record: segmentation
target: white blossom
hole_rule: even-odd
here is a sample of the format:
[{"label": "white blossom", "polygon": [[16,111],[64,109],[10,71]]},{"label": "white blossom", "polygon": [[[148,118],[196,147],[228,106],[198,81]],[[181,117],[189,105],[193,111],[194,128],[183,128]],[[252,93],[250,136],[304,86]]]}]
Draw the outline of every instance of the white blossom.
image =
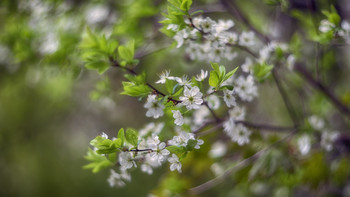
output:
[{"label": "white blossom", "polygon": [[339,132],[336,131],[332,132],[328,131],[324,131],[322,132],[321,141],[321,147],[323,147],[326,151],[330,151],[333,150],[333,144],[335,140],[339,137]]},{"label": "white blossom", "polygon": [[287,59],[287,68],[292,71],[294,68],[295,62],[296,60],[294,55],[289,55]]},{"label": "white blossom", "polygon": [[216,22],[212,20],[208,17],[200,21],[199,25],[202,30],[204,33],[208,33],[212,31],[214,28],[216,24]]},{"label": "white blossom", "polygon": [[133,167],[134,165],[136,168],[136,164],[132,155],[132,153],[128,152],[123,152],[119,154],[119,162],[121,166],[121,168],[125,170]]},{"label": "white blossom", "polygon": [[185,86],[191,88],[191,79],[188,79],[186,75],[182,76],[182,78],[176,77],[175,79],[179,84],[181,86]]},{"label": "white blossom", "polygon": [[329,21],[325,19],[323,20],[321,20],[319,28],[319,31],[323,33],[326,33],[332,30],[335,26],[334,24]]},{"label": "white blossom", "polygon": [[171,80],[175,80],[175,78],[176,77],[170,76],[170,71],[167,71],[167,70],[161,73],[163,74],[159,75],[160,79],[161,80],[156,81],[155,83],[165,84],[166,80],[166,79]]},{"label": "white blossom", "polygon": [[240,36],[239,37],[239,45],[245,46],[249,47],[255,45],[255,36],[254,32],[250,32],[252,31],[248,32],[242,32]]},{"label": "white blossom", "polygon": [[163,122],[159,123],[150,122],[141,129],[139,131],[139,136],[142,137],[148,135],[149,133],[153,133],[158,135],[162,130],[165,124]]},{"label": "white blossom", "polygon": [[216,141],[218,142],[213,143],[211,147],[211,150],[209,152],[209,156],[212,158],[217,158],[221,157],[225,155],[227,151],[227,148],[224,142],[220,141]]},{"label": "white blossom", "polygon": [[224,32],[220,34],[220,41],[225,44],[228,44],[233,45],[237,44],[238,40],[238,35],[236,33],[230,32]]},{"label": "white blossom", "polygon": [[126,185],[124,181],[122,179],[121,175],[116,172],[112,169],[111,169],[109,178],[107,180],[110,186],[110,187],[119,186],[117,187],[122,187]]},{"label": "white blossom", "polygon": [[184,119],[180,111],[178,110],[172,110],[173,116],[175,119],[174,123],[179,126],[183,125],[184,123]]},{"label": "white blossom", "polygon": [[210,112],[208,108],[204,106],[201,106],[200,108],[193,113],[193,122],[195,126],[202,125],[203,123],[206,119],[206,117],[210,115]]},{"label": "white blossom", "polygon": [[208,71],[205,71],[201,69],[201,73],[197,75],[196,75],[195,79],[200,82],[207,78],[208,74]]},{"label": "white blossom", "polygon": [[250,58],[246,58],[244,64],[242,64],[241,69],[242,67],[242,71],[248,73],[252,74],[253,72],[253,66],[254,66],[253,62]]},{"label": "white blossom", "polygon": [[174,154],[172,154],[172,157],[168,158],[169,163],[171,163],[170,168],[171,171],[178,170],[178,172],[182,173],[181,172],[181,168],[182,166],[180,162],[178,157]]},{"label": "white blossom", "polygon": [[243,101],[247,101],[249,102],[253,100],[253,98],[257,96],[258,95],[257,88],[255,84],[254,79],[252,75],[248,75],[246,79],[242,76],[241,76],[235,81],[235,85],[234,90]]},{"label": "white blossom", "polygon": [[108,135],[105,133],[103,131],[101,137],[103,138],[108,139]]},{"label": "white blossom", "polygon": [[234,91],[231,91],[226,89],[222,92],[224,92],[224,97],[223,97],[226,104],[229,108],[237,105],[236,100],[234,96]]},{"label": "white blossom", "polygon": [[250,142],[249,136],[251,135],[251,131],[241,124],[235,124],[234,120],[230,118],[230,119],[224,122],[224,132],[230,137],[232,141],[236,142],[241,146]]},{"label": "white blossom", "polygon": [[234,26],[234,22],[231,20],[223,21],[225,20],[219,20],[215,27],[215,31],[218,33],[225,31],[229,29]]},{"label": "white blossom", "polygon": [[199,109],[201,104],[203,103],[202,94],[197,86],[195,86],[190,89],[185,86],[184,95],[185,96],[181,96],[180,99],[183,102],[180,104],[187,106],[185,107],[189,110],[194,109]]},{"label": "white blossom", "polygon": [[307,135],[301,135],[303,136],[299,137],[297,141],[298,145],[299,153],[300,151],[301,155],[307,155],[309,152],[311,148],[311,144],[310,137]]},{"label": "white blossom", "polygon": [[324,121],[317,116],[315,115],[313,115],[309,117],[308,120],[310,124],[311,127],[316,130],[321,130],[323,129],[325,125]]},{"label": "white blossom", "polygon": [[146,112],[146,116],[148,117],[152,117],[156,119],[162,116],[163,116],[164,112],[163,113],[164,106],[163,104],[159,102],[156,98],[156,95],[148,95],[147,101],[144,107],[149,110]]},{"label": "white blossom", "polygon": [[196,139],[194,138],[194,134],[185,132],[184,131],[180,131],[178,136],[175,136],[170,140],[168,142],[169,145],[180,146],[186,147],[187,146],[188,140],[192,139],[192,140]]},{"label": "white blossom", "polygon": [[196,149],[200,149],[200,145],[204,144],[204,141],[200,139],[199,140],[198,138],[197,143],[194,148]]},{"label": "white blossom", "polygon": [[229,115],[230,118],[236,121],[240,121],[245,119],[246,112],[244,107],[235,107],[233,108],[228,111]]}]

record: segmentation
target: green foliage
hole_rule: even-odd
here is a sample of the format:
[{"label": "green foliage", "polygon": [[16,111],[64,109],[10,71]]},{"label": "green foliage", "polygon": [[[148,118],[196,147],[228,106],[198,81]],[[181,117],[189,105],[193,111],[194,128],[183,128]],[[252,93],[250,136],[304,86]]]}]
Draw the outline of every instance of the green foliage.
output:
[{"label": "green foliage", "polygon": [[269,65],[269,64],[264,63],[262,64],[257,64],[253,67],[253,71],[254,75],[259,82],[260,80],[260,82],[267,78],[271,73],[272,70],[274,66],[273,65]]},{"label": "green foliage", "polygon": [[165,148],[168,150],[172,153],[177,155],[179,159],[180,160],[181,160],[186,157],[187,153],[187,151],[188,151],[186,147],[180,146],[169,146]]},{"label": "green foliage", "polygon": [[113,163],[104,156],[96,153],[96,152],[89,148],[87,155],[84,157],[89,161],[91,161],[91,163],[84,166],[82,167],[85,169],[92,169],[92,172],[95,173],[99,172],[101,169],[106,168],[113,165]]},{"label": "green foliage", "polygon": [[136,41],[132,40],[125,45],[125,46],[123,45],[118,47],[118,53],[120,60],[121,58],[120,64],[121,66],[125,66],[129,64],[132,65],[138,64],[139,61],[136,59],[134,59],[135,49],[135,42]]},{"label": "green foliage", "polygon": [[122,149],[123,143],[122,145],[122,140],[118,138],[112,141],[112,140],[104,138],[100,136],[98,136],[90,142],[91,145],[97,148],[97,151],[95,151],[99,154],[108,154],[117,152],[121,147]]},{"label": "green foliage", "polygon": [[137,131],[136,131],[132,129],[128,128],[126,131],[125,136],[126,141],[135,147],[137,147],[138,143],[138,135]]},{"label": "green foliage", "polygon": [[100,36],[94,33],[88,28],[87,29],[84,36],[80,46],[81,50],[81,55],[82,59],[86,62],[85,67],[92,70],[97,70],[99,74],[103,74],[110,67],[109,58],[115,58],[115,51],[118,46],[118,42],[114,40],[107,40],[107,39],[104,35]]},{"label": "green foliage", "polygon": [[231,89],[231,87],[227,86],[222,86],[221,88],[221,84],[231,77],[232,77],[235,72],[237,71],[238,67],[226,74],[226,70],[224,66],[220,66],[216,63],[211,63],[211,65],[213,69],[214,70],[210,71],[209,81],[209,85],[215,88],[216,90],[221,89]]},{"label": "green foliage", "polygon": [[147,74],[143,73],[139,75],[132,75],[128,74],[124,75],[130,82],[122,82],[124,90],[121,94],[124,95],[126,95],[134,97],[144,97],[148,95],[151,91],[151,88],[147,85],[146,84],[146,75]]}]

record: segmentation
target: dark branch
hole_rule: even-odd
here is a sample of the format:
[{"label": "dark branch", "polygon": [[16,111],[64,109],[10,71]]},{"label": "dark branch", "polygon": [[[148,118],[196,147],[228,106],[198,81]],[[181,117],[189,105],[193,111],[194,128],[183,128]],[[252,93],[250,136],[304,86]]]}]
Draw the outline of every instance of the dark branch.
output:
[{"label": "dark branch", "polygon": [[221,0],[221,2],[224,8],[233,16],[239,20],[243,23],[251,30],[265,43],[271,42],[270,41],[270,39],[262,33],[255,28],[241,12],[236,4],[234,0]]},{"label": "dark branch", "polygon": [[313,77],[311,73],[307,70],[305,69],[305,65],[301,64],[302,63],[297,63],[294,68],[312,87],[322,92],[335,107],[337,107],[340,112],[349,117],[350,117],[350,109],[338,99],[332,91],[323,84],[314,78]]}]

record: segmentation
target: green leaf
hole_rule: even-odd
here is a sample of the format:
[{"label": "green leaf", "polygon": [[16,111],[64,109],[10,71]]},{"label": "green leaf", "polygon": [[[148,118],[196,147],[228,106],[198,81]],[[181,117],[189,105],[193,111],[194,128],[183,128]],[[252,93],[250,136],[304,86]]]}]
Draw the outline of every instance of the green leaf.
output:
[{"label": "green leaf", "polygon": [[100,75],[107,71],[110,67],[110,64],[108,62],[101,60],[97,60],[95,61],[91,61],[86,63],[85,66],[87,69],[92,70],[97,70]]},{"label": "green leaf", "polygon": [[118,137],[117,135],[118,139],[122,140],[121,141],[121,146],[124,146],[124,143],[126,139],[125,138],[125,133],[123,128],[121,128],[118,132]]},{"label": "green leaf", "polygon": [[191,13],[190,15],[193,16],[197,14],[200,14],[204,12],[203,10],[198,10],[196,11]]},{"label": "green leaf", "polygon": [[102,169],[111,166],[113,166],[113,163],[104,156],[96,153],[96,152],[89,148],[87,155],[84,158],[89,161],[91,161],[91,163],[84,166],[82,167],[85,169],[92,169],[92,172],[95,173],[99,172]]},{"label": "green leaf", "polygon": [[120,57],[121,58],[127,61],[129,61],[133,60],[133,55],[132,53],[127,47],[123,46],[119,46],[118,49],[118,53]]},{"label": "green leaf", "polygon": [[227,89],[232,91],[233,90],[233,86],[231,85],[224,85],[226,86],[221,86],[219,90],[223,90]]},{"label": "green leaf", "polygon": [[210,72],[209,81],[209,85],[213,87],[218,87],[219,83],[219,76],[218,76],[216,71],[215,70]]},{"label": "green leaf", "polygon": [[186,148],[181,146],[182,147],[176,146],[169,146],[165,148],[172,153],[177,155],[180,158],[178,159],[183,159],[187,154],[187,150]]},{"label": "green leaf", "polygon": [[151,91],[151,90],[148,86],[144,84],[140,84],[138,85],[132,82],[122,82],[124,90],[121,94],[135,97],[144,97],[148,95]]},{"label": "green leaf", "polygon": [[265,63],[261,64],[259,64],[253,67],[253,72],[255,76],[258,80],[259,81],[261,81],[268,77],[270,75],[272,68],[273,70],[273,65],[269,65]]},{"label": "green leaf", "polygon": [[176,7],[178,7],[178,9],[181,5],[181,1],[179,0],[168,0],[168,2]]},{"label": "green leaf", "polygon": [[185,11],[188,12],[191,6],[192,2],[192,0],[183,0],[181,5],[180,8]]},{"label": "green leaf", "polygon": [[165,85],[166,87],[166,89],[170,95],[171,93],[172,95],[174,86],[174,82],[175,81],[171,80],[166,79]]},{"label": "green leaf", "polygon": [[197,140],[189,139],[191,140],[188,140],[186,148],[188,151],[192,151],[197,144]]},{"label": "green leaf", "polygon": [[236,67],[236,68],[225,75],[222,81],[223,82],[227,80],[228,79],[233,76],[233,74],[237,71],[238,67]]},{"label": "green leaf", "polygon": [[211,63],[211,65],[215,72],[216,71],[218,73],[220,73],[220,71],[218,63]]},{"label": "green leaf", "polygon": [[126,138],[127,142],[128,142],[135,147],[138,145],[138,135],[136,131],[132,129],[128,128],[125,135],[126,135]]}]

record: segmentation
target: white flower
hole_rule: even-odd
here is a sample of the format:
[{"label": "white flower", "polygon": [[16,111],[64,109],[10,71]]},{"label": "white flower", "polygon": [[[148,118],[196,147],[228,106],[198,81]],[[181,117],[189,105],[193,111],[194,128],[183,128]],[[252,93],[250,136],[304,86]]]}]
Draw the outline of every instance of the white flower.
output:
[{"label": "white flower", "polygon": [[208,105],[211,109],[216,110],[220,107],[220,98],[219,100],[218,96],[214,95],[211,95],[207,97],[207,99]]},{"label": "white flower", "polygon": [[110,186],[111,187],[112,187],[116,186],[121,187],[125,186],[125,182],[122,179],[121,175],[116,172],[112,169],[111,169],[110,173],[111,173],[108,179],[107,180]]},{"label": "white flower", "polygon": [[209,152],[209,156],[212,158],[216,158],[221,157],[225,155],[227,151],[227,148],[224,142],[220,141],[218,141],[213,144],[212,143],[211,150]]},{"label": "white flower", "polygon": [[198,139],[197,142],[196,146],[194,148],[196,149],[200,149],[200,145],[204,144],[204,141],[200,139]]},{"label": "white flower", "polygon": [[178,25],[174,24],[169,24],[167,27],[168,30],[171,30],[175,32],[178,31]]},{"label": "white flower", "polygon": [[197,86],[195,86],[190,89],[188,89],[185,85],[184,96],[181,96],[180,99],[183,102],[180,104],[187,106],[185,107],[189,110],[194,109],[199,109],[201,104],[203,103],[202,94]]},{"label": "white flower", "polygon": [[251,135],[251,131],[246,128],[246,127],[241,124],[238,124],[233,130],[233,138],[232,136],[231,140],[236,142],[241,146],[250,142],[249,136]]},{"label": "white flower", "polygon": [[335,26],[334,24],[329,21],[325,19],[323,20],[321,20],[319,28],[319,31],[323,33],[326,33],[333,29]]},{"label": "white flower", "polygon": [[208,17],[200,21],[200,27],[204,33],[208,33],[211,32],[216,24],[216,22],[212,20]]},{"label": "white flower", "polygon": [[182,166],[180,162],[178,157],[174,154],[172,154],[172,157],[168,158],[168,161],[171,163],[170,168],[171,171],[178,170],[178,172],[182,173],[181,172],[181,168]]},{"label": "white flower", "polygon": [[317,116],[315,115],[313,115],[309,117],[308,120],[312,128],[316,130],[321,130],[323,129],[325,125],[324,121]]},{"label": "white flower", "polygon": [[234,22],[231,20],[223,21],[225,20],[219,20],[216,26],[215,27],[216,32],[219,33],[227,30],[234,26]]},{"label": "white flower", "polygon": [[183,146],[186,147],[188,142],[188,140],[192,139],[192,140],[196,139],[194,138],[194,134],[185,132],[181,131],[183,132],[180,132],[178,136],[174,136],[171,141],[170,139],[168,142],[169,145],[179,146]]},{"label": "white flower", "polygon": [[160,78],[161,79],[154,83],[156,83],[165,84],[166,80],[166,79],[171,80],[175,80],[175,77],[171,76],[168,75],[170,75],[170,71],[165,71],[159,76]]},{"label": "white flower", "polygon": [[224,122],[224,132],[230,137],[232,141],[236,142],[241,146],[245,144],[250,142],[249,136],[251,135],[251,131],[241,124],[235,124],[234,120],[230,118],[230,119]]},{"label": "white flower", "polygon": [[238,38],[237,34],[232,32],[224,32],[220,34],[220,41],[223,43],[233,45],[237,44]]},{"label": "white flower", "polygon": [[333,148],[333,144],[335,140],[339,137],[339,132],[335,131],[335,132],[324,131],[322,132],[321,141],[321,147],[322,147],[327,151],[331,151]]},{"label": "white flower", "polygon": [[179,84],[181,86],[185,86],[191,88],[191,79],[188,80],[186,75],[182,76],[182,78],[176,77],[175,79]]},{"label": "white flower", "polygon": [[184,123],[184,119],[180,111],[178,110],[172,110],[173,116],[175,119],[174,123],[179,126],[183,125]]},{"label": "white flower", "polygon": [[234,91],[231,91],[226,89],[222,92],[224,92],[224,100],[227,106],[227,107],[231,107],[236,106],[237,102],[236,104],[236,100],[234,96],[233,97]]},{"label": "white flower", "polygon": [[103,138],[108,139],[108,135],[105,133],[103,131],[101,137]]},{"label": "white flower", "polygon": [[253,98],[257,96],[258,95],[257,88],[255,85],[254,79],[253,76],[249,75],[245,78],[242,76],[239,77],[235,82],[236,86],[235,86],[234,90],[243,101],[247,101],[249,102],[253,100]]},{"label": "white flower", "polygon": [[195,79],[200,82],[204,80],[204,78],[205,80],[208,75],[208,71],[205,71],[201,69],[201,73],[197,75],[196,75]]},{"label": "white flower", "polygon": [[303,155],[307,155],[309,152],[311,148],[311,146],[310,137],[307,135],[303,135],[297,139],[299,140],[297,141],[298,145],[299,152]]},{"label": "white flower", "polygon": [[157,101],[159,100],[156,99],[156,95],[148,95],[147,101],[144,107],[149,110],[146,112],[146,116],[148,117],[152,117],[156,119],[162,116],[163,116],[164,112],[163,113],[164,105]]},{"label": "white flower", "polygon": [[249,47],[255,45],[255,36],[254,32],[250,32],[252,31],[248,32],[242,32],[242,33],[239,37],[239,45],[245,46]]},{"label": "white flower", "polygon": [[240,121],[245,119],[246,112],[244,107],[235,107],[233,108],[228,111],[229,115],[230,118],[235,121]]},{"label": "white flower", "polygon": [[152,122],[150,123],[149,123],[141,129],[139,131],[139,136],[142,137],[148,135],[150,132],[155,134],[159,134],[162,130],[165,124],[163,122],[155,124],[156,123]]},{"label": "white flower", "polygon": [[154,150],[149,154],[151,158],[155,159],[156,163],[157,161],[159,165],[164,161],[165,157],[166,156],[170,154],[170,152],[166,149],[164,148],[166,148],[166,144],[163,142],[159,143],[155,148],[157,150]]},{"label": "white flower", "polygon": [[148,164],[145,163],[141,165],[141,171],[146,173],[150,175],[153,174],[153,168]]},{"label": "white flower", "polygon": [[159,136],[155,135],[157,134],[152,134],[152,136],[147,139],[147,142],[148,148],[153,149],[157,149],[158,144],[160,143]]},{"label": "white flower", "polygon": [[250,74],[253,73],[253,66],[254,66],[253,62],[250,58],[246,58],[244,64],[240,67],[242,67],[243,72],[250,73]]},{"label": "white flower", "polygon": [[119,154],[119,162],[121,166],[122,167],[120,168],[125,170],[133,167],[134,165],[136,168],[136,164],[133,158],[132,153],[128,152],[123,152]]}]

